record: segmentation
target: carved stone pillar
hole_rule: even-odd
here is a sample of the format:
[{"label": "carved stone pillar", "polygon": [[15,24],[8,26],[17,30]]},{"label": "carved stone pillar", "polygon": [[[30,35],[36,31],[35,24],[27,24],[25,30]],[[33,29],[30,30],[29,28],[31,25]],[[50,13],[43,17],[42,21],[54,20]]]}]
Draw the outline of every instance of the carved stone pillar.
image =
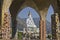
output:
[{"label": "carved stone pillar", "polygon": [[11,27],[10,23],[11,25],[11,20],[10,22],[11,18],[9,17],[11,17],[9,13],[7,12],[4,13],[4,18],[3,23],[4,21],[2,28],[2,39],[5,40],[10,40],[10,35]]},{"label": "carved stone pillar", "polygon": [[10,6],[12,2],[12,0],[3,0],[2,9],[2,21],[1,19],[2,23],[1,24],[2,28],[1,26],[2,34],[2,40],[10,40],[10,18],[9,11],[8,11]]},{"label": "carved stone pillar", "polygon": [[45,19],[43,20],[41,16],[40,23],[40,39],[42,40],[46,40],[46,20]]},{"label": "carved stone pillar", "polygon": [[59,38],[60,33],[59,35],[60,31],[60,26],[58,13],[54,13],[56,14],[52,14],[51,17],[51,22],[52,34],[52,40],[59,40],[60,36]]},{"label": "carved stone pillar", "polygon": [[46,40],[46,12],[42,11],[40,13],[40,40]]}]

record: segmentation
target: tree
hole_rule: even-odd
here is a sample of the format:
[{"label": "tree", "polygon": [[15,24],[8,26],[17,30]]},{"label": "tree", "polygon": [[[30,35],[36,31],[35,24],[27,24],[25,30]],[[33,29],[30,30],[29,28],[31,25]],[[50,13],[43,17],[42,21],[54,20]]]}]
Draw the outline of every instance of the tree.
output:
[{"label": "tree", "polygon": [[52,36],[50,33],[47,38],[51,40]]}]

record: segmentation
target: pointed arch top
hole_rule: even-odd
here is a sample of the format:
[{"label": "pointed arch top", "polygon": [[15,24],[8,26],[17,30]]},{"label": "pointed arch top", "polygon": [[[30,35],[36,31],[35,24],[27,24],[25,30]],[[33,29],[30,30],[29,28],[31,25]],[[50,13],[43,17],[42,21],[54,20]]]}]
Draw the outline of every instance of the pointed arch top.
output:
[{"label": "pointed arch top", "polygon": [[32,1],[25,1],[19,9],[18,12],[27,7],[30,7],[36,10],[36,11],[40,16],[39,11],[39,10],[35,3]]}]

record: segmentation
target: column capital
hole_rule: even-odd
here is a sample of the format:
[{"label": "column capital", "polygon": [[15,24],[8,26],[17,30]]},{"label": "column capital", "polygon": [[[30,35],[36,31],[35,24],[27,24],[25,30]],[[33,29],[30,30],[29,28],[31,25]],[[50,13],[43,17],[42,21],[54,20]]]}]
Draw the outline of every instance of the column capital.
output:
[{"label": "column capital", "polygon": [[47,15],[48,8],[43,8],[45,9],[38,11],[40,12],[40,16],[42,17],[39,17],[43,20],[45,20]]},{"label": "column capital", "polygon": [[47,11],[43,12],[45,11],[40,11],[40,18],[43,20],[45,20],[47,15]]}]

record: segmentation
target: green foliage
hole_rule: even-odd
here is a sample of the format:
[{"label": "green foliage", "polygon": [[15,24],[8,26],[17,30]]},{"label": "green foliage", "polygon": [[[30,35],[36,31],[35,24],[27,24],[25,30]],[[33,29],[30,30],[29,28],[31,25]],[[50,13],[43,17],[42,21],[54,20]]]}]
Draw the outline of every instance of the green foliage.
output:
[{"label": "green foliage", "polygon": [[48,37],[47,38],[51,39],[52,37],[52,35],[48,35]]},{"label": "green foliage", "polygon": [[18,39],[21,40],[22,40],[22,37],[23,33],[22,32],[18,32]]}]

